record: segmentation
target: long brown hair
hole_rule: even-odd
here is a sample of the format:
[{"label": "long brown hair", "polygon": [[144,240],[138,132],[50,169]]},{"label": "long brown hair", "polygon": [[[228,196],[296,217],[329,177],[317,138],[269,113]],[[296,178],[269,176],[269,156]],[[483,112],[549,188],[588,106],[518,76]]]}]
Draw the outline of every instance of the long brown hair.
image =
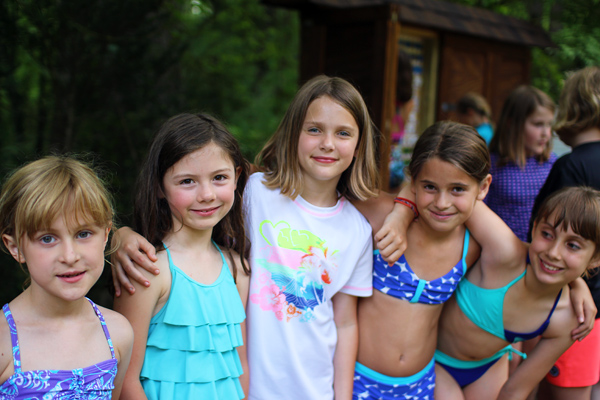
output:
[{"label": "long brown hair", "polygon": [[[532,86],[522,85],[513,90],[504,103],[498,123],[497,129],[490,143],[490,151],[499,155],[498,166],[505,165],[511,161],[522,168],[526,165],[525,135],[525,123],[528,117],[532,115],[536,110],[540,106],[549,110],[554,113],[555,109],[555,105],[551,98],[544,92]],[[549,159],[552,147],[552,141],[549,141],[542,154],[536,157],[539,162],[544,162]]]},{"label": "long brown hair", "polygon": [[[163,124],[151,143],[149,152],[138,179],[134,208],[134,228],[158,249],[162,248],[162,240],[173,228],[173,220],[170,208],[164,196],[163,179],[166,172],[176,163],[187,155],[211,143],[217,144],[230,158],[235,169],[240,169],[233,206],[223,219],[213,228],[212,239],[226,251],[232,249],[238,252],[244,271],[249,274],[249,269],[244,261],[250,246],[244,226],[243,203],[242,198],[249,171],[249,164],[243,157],[236,139],[218,120],[206,114],[181,114],[171,118]],[[231,253],[228,251],[234,276],[236,279],[236,270]]]}]

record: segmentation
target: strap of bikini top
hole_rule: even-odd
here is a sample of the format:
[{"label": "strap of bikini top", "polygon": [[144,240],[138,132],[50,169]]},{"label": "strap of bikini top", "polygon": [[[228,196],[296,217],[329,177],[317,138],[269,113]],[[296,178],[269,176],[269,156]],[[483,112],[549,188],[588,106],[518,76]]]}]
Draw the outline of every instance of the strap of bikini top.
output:
[{"label": "strap of bikini top", "polygon": [[550,312],[546,321],[548,323],[554,311],[557,306],[559,300],[561,296],[562,292],[563,289],[561,289],[555,300],[554,304]]},{"label": "strap of bikini top", "polygon": [[470,232],[467,228],[465,231],[463,246],[463,250],[462,254],[461,263],[463,266],[463,272],[462,270],[463,275],[466,273],[467,267],[465,259],[468,252],[469,243],[470,239]]},{"label": "strap of bikini top", "polygon": [[3,305],[3,311],[9,327],[11,339],[14,369],[14,373],[21,373],[21,366],[20,351],[17,332],[16,325],[8,304]]},{"label": "strap of bikini top", "polygon": [[94,311],[99,319],[106,339],[108,343],[111,353],[112,358],[115,359],[115,354],[113,345],[107,326],[106,322],[102,314],[99,309],[93,301],[86,297],[86,298],[92,306],[94,310]]}]

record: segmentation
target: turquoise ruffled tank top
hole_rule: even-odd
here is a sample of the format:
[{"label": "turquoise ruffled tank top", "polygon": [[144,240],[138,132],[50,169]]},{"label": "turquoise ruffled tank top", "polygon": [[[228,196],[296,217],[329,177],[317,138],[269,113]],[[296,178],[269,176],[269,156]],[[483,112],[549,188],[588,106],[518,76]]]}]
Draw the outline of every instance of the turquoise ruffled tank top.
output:
[{"label": "turquoise ruffled tank top", "polygon": [[140,379],[148,399],[241,399],[245,396],[238,379],[243,372],[239,356],[236,348],[243,345],[241,325],[245,318],[245,311],[227,262],[220,249],[223,265],[220,275],[213,284],[206,285],[196,282],[174,265],[168,249],[166,249],[172,280],[169,298],[163,308],[151,319],[144,362],[141,370]]}]

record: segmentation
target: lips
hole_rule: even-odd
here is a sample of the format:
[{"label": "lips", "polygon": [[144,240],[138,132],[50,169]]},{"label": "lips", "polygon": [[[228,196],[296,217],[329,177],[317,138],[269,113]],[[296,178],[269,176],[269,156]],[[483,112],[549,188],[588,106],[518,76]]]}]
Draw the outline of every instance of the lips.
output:
[{"label": "lips", "polygon": [[455,214],[453,213],[442,213],[436,212],[429,210],[430,214],[435,218],[441,220],[446,220],[453,216]]},{"label": "lips", "polygon": [[545,263],[543,260],[539,259],[540,263],[540,266],[543,271],[549,274],[555,274],[563,270],[562,269],[562,268],[554,266],[548,263]]},{"label": "lips", "polygon": [[214,214],[220,207],[221,206],[216,206],[218,207],[213,207],[205,209],[197,210],[192,210],[194,213],[200,216],[210,216]]},{"label": "lips", "polygon": [[58,275],[56,276],[67,283],[73,283],[77,282],[82,279],[85,273],[85,271],[75,271],[64,274]]},{"label": "lips", "polygon": [[325,157],[313,156],[312,158],[317,162],[327,164],[335,163],[334,162],[338,160],[337,159],[330,157]]}]

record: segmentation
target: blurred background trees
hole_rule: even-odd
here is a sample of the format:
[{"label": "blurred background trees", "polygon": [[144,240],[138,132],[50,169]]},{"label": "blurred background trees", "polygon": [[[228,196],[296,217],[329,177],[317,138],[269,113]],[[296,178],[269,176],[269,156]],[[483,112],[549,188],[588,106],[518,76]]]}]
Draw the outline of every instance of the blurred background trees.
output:
[{"label": "blurred background trees", "polygon": [[[251,159],[275,129],[297,88],[299,35],[298,12],[265,6],[257,0],[6,0],[0,2],[0,170],[2,176],[20,164],[51,152],[90,153],[107,173],[106,178],[115,196],[121,224],[128,224],[134,182],[151,137],[165,119],[180,112],[206,111],[223,120],[240,141],[245,155]],[[558,48],[534,49],[532,84],[552,95],[556,101],[566,72],[590,65],[600,65],[600,0],[453,0],[460,3],[488,9],[534,22],[550,32]],[[0,258],[0,302],[8,301],[20,292],[23,276],[11,258]]]}]

